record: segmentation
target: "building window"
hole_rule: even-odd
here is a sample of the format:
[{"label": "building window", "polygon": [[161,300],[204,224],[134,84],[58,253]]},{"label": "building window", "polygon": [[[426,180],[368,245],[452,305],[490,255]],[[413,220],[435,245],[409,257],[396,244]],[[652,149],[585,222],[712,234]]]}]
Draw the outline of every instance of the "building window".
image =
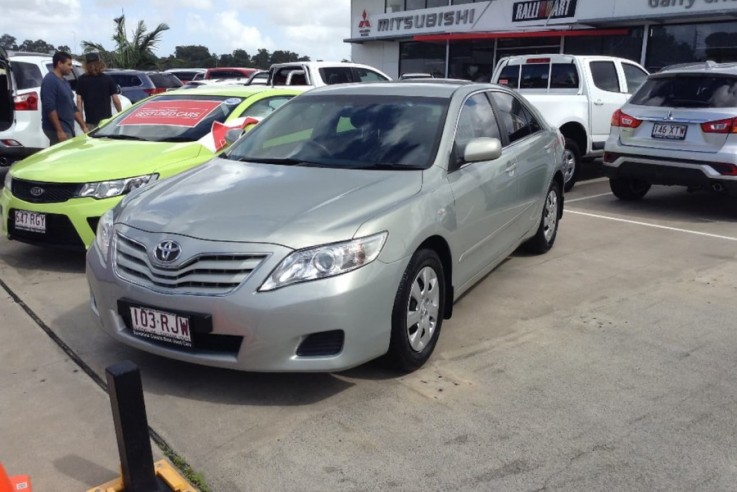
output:
[{"label": "building window", "polygon": [[445,77],[445,67],[446,47],[445,43],[404,42],[400,46],[399,75],[409,73],[429,73],[436,77]]},{"label": "building window", "polygon": [[404,0],[386,0],[385,7],[385,12],[388,13],[396,12],[400,12],[405,10],[404,4]]},{"label": "building window", "polygon": [[[456,5],[467,4],[476,2],[476,0],[451,0],[451,5]],[[486,1],[484,0],[478,0],[481,1]]]},{"label": "building window", "polygon": [[[449,0],[385,0],[385,12],[388,13],[422,9],[438,7],[444,7],[449,5]],[[468,1],[458,2],[456,3],[472,3]]]},{"label": "building window", "polygon": [[737,22],[731,22],[652,26],[648,43],[646,62],[646,67],[651,73],[671,64],[698,61],[712,60],[716,62],[728,62],[737,61]]},{"label": "building window", "polygon": [[494,53],[494,40],[479,40],[477,41],[469,41],[451,42],[449,56],[449,77],[467,80],[489,82],[493,71]]},{"label": "building window", "polygon": [[629,34],[625,36],[592,36],[566,37],[564,41],[564,53],[578,55],[602,55],[615,56],[632,60],[639,63],[641,58],[642,45],[643,41],[643,27],[634,27],[629,29]]}]

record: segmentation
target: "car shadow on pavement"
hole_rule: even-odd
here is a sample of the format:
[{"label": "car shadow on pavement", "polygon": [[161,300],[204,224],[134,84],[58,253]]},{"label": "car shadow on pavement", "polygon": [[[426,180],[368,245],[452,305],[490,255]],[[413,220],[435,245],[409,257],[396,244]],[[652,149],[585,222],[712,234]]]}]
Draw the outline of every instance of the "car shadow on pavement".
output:
[{"label": "car shadow on pavement", "polygon": [[0,238],[0,257],[4,262],[20,271],[24,270],[56,272],[63,273],[85,273],[85,252],[55,249],[27,244]]},{"label": "car shadow on pavement", "polygon": [[649,193],[642,200],[632,201],[625,201],[614,198],[607,203],[608,211],[618,213],[625,213],[633,215],[648,216],[652,214],[660,219],[676,219],[696,224],[717,221],[737,222],[737,197],[733,197],[723,194],[706,191],[696,191],[690,192],[682,187],[653,186]]},{"label": "car shadow on pavement", "polygon": [[51,328],[69,347],[78,356],[104,381],[106,380],[105,368],[124,360],[130,360],[140,368],[144,390],[148,394],[173,396],[185,399],[198,400],[228,405],[281,406],[309,405],[337,394],[353,386],[351,382],[330,373],[257,373],[210,367],[175,360],[144,352],[113,340],[98,327],[92,317],[88,303],[84,303],[69,309],[50,322]]},{"label": "car shadow on pavement", "polygon": [[60,458],[54,460],[53,464],[56,469],[63,474],[74,479],[79,482],[84,484],[95,483],[103,483],[109,480],[111,476],[114,477],[118,475],[119,471],[105,467],[75,454],[68,454]]}]

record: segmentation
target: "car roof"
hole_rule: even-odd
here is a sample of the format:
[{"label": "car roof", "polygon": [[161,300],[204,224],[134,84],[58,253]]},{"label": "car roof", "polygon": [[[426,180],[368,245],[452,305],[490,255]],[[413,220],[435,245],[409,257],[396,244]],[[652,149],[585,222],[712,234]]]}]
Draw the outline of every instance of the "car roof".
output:
[{"label": "car roof", "polygon": [[506,88],[495,84],[483,83],[476,83],[464,80],[444,79],[412,79],[404,81],[361,83],[339,84],[321,87],[310,90],[309,93],[316,95],[322,94],[349,95],[378,95],[407,97],[418,96],[450,98],[458,90],[471,93],[475,90],[495,88],[510,91]]},{"label": "car roof", "polygon": [[192,72],[203,73],[207,71],[207,69],[203,68],[171,68],[164,71],[167,72]]},{"label": "car roof", "polygon": [[631,60],[618,57],[602,55],[578,55],[568,54],[553,53],[549,54],[538,54],[516,55],[503,58],[508,65],[526,64],[528,59],[544,59],[549,58],[552,63],[571,63],[576,59],[580,60],[595,61],[601,61],[620,60],[634,63],[638,63]]},{"label": "car roof", "polygon": [[715,74],[737,75],[737,63],[733,62],[722,63],[718,63],[711,60],[701,62],[686,63],[667,66],[663,68],[657,73],[652,75],[654,77],[671,74],[679,73],[706,74],[704,73]]},{"label": "car roof", "polygon": [[281,94],[286,95],[295,95],[304,92],[306,88],[293,87],[285,88],[273,88],[269,86],[255,86],[233,85],[203,85],[192,88],[184,88],[168,91],[164,94],[169,95],[205,95],[220,96],[247,97],[260,92],[269,91],[273,91],[275,95]]}]

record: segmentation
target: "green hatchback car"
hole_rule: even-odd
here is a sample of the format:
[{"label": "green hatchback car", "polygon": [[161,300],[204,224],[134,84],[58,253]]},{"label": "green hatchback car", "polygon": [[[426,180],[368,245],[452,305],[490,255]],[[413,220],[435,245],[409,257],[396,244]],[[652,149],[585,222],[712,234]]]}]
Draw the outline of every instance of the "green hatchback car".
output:
[{"label": "green hatchback car", "polygon": [[82,250],[93,243],[99,217],[114,206],[129,192],[150,182],[166,178],[206,162],[222,151],[230,140],[225,134],[238,135],[242,129],[258,121],[305,89],[274,89],[266,87],[224,86],[176,90],[149,98],[121,113],[96,130],[41,151],[13,165],[7,174],[0,198],[3,234],[11,239],[33,244]]}]

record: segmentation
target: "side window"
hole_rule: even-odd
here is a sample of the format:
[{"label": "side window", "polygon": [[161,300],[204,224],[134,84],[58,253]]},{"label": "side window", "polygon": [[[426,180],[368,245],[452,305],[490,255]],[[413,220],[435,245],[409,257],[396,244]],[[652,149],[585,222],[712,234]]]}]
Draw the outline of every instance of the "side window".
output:
[{"label": "side window", "polygon": [[579,78],[576,65],[572,63],[554,63],[551,67],[551,74],[550,89],[577,89],[579,86]]},{"label": "side window", "polygon": [[328,85],[347,83],[353,82],[353,75],[350,67],[327,67],[319,69],[319,72],[324,82]]},{"label": "side window", "polygon": [[248,116],[262,118],[267,116],[289,100],[293,96],[279,96],[270,98],[263,99],[256,102],[244,110],[240,116],[243,117]]},{"label": "side window", "polygon": [[519,99],[509,94],[500,92],[493,92],[492,96],[499,110],[502,124],[507,133],[510,144],[540,130],[540,125]]},{"label": "side window", "polygon": [[614,62],[604,61],[590,61],[590,67],[595,87],[605,91],[616,92],[621,91],[616,69]]},{"label": "side window", "polygon": [[478,93],[469,97],[464,104],[459,117],[455,138],[455,148],[458,156],[462,156],[466,145],[470,140],[480,137],[500,138],[499,128],[490,103],[488,99],[484,93]]},{"label": "side window", "polygon": [[35,64],[20,62],[12,62],[12,72],[17,89],[27,89],[41,86],[43,78],[41,71]]},{"label": "side window", "polygon": [[631,94],[635,92],[647,79],[648,73],[636,66],[628,63],[622,63],[622,67],[627,85],[627,92]]},{"label": "side window", "polygon": [[355,79],[360,80],[360,82],[375,82],[386,81],[387,79],[376,72],[362,68],[354,68]]}]

